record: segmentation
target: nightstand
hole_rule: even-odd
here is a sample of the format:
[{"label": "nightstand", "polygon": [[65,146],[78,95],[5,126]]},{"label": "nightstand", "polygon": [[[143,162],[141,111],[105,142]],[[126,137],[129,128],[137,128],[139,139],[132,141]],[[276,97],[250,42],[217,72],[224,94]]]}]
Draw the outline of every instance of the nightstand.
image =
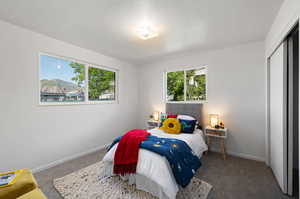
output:
[{"label": "nightstand", "polygon": [[149,130],[154,128],[159,127],[161,122],[159,121],[153,120],[151,119],[147,121],[147,129],[149,129]]},{"label": "nightstand", "polygon": [[212,141],[212,138],[216,138],[219,139],[220,145],[220,149],[223,156],[223,159],[226,160],[226,150],[225,141],[227,137],[227,128],[221,129],[223,128],[215,128],[208,126],[205,129],[205,135],[207,139],[207,144],[209,149],[210,146]]}]

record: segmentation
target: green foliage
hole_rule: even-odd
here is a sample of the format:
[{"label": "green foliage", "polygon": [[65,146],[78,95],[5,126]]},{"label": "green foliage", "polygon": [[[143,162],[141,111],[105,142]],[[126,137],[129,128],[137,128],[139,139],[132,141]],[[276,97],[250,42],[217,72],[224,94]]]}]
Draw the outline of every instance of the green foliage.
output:
[{"label": "green foliage", "polygon": [[186,98],[188,101],[201,100],[206,100],[206,75],[204,74],[199,75],[195,75],[196,70],[188,70],[190,71],[186,71],[186,76],[187,94]]},{"label": "green foliage", "polygon": [[174,101],[183,101],[184,99],[184,72],[182,71],[178,71],[176,72],[171,72],[167,73],[167,95],[169,96],[173,96],[173,98],[169,100]]},{"label": "green foliage", "polygon": [[[99,96],[104,95],[102,94],[110,93],[114,94],[115,92],[115,72],[113,72],[93,67],[89,67],[88,72],[88,77],[89,83],[88,81],[89,90],[88,95],[89,93],[89,100],[99,100]],[[75,76],[71,79],[76,82],[80,88],[83,84],[85,80],[85,68],[84,64],[76,63],[77,62],[73,62],[69,65],[74,69],[74,72]]]},{"label": "green foliage", "polygon": [[88,86],[89,84],[89,99],[92,100],[98,100],[100,95],[107,93],[115,93],[115,72],[113,72],[97,68],[90,67],[88,71],[89,81]]},{"label": "green foliage", "polygon": [[74,69],[74,73],[75,75],[71,80],[75,81],[79,87],[82,87],[85,79],[85,66],[86,65],[75,62],[72,62],[68,65]]},{"label": "green foliage", "polygon": [[[186,73],[186,100],[189,101],[206,100],[206,75],[204,74],[200,74],[196,75],[196,70],[187,70]],[[171,72],[167,73],[167,94],[170,102],[171,101],[184,101],[184,71],[178,71],[174,72]]]}]

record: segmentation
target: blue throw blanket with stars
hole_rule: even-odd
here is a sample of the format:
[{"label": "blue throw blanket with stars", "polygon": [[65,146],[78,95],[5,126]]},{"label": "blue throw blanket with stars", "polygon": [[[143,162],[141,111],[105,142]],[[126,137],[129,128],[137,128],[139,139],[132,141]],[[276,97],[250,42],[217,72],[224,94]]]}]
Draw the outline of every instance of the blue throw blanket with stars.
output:
[{"label": "blue throw blanket with stars", "polygon": [[[165,157],[168,161],[170,165],[177,183],[178,184],[183,187],[186,187],[190,182],[197,170],[201,166],[201,162],[199,158],[195,155],[190,147],[183,141],[178,139],[166,138],[160,138],[156,136],[149,135],[146,140],[141,143],[140,148],[142,148],[153,152]],[[110,150],[114,145],[120,141],[121,136],[114,140],[109,149]]]}]

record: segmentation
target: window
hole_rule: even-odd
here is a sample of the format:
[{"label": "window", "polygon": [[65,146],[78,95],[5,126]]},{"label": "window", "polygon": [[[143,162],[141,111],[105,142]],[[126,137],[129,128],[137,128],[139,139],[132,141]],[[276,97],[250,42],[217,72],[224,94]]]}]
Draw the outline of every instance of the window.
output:
[{"label": "window", "polygon": [[168,101],[184,101],[184,71],[178,71],[176,72],[171,72],[167,73],[167,97]]},{"label": "window", "polygon": [[185,70],[181,70],[169,72],[166,73],[166,101],[169,102],[202,102],[207,100],[207,71],[206,67],[201,67],[203,68],[198,68]]},{"label": "window", "polygon": [[40,75],[39,79],[40,83],[40,104],[85,104],[95,102],[107,102],[116,101],[116,79],[117,71],[73,60],[42,54],[40,56]]},{"label": "window", "polygon": [[94,67],[89,67],[88,73],[89,81],[88,85],[89,95],[89,100],[94,101],[95,101],[115,100],[115,72],[110,71]]}]

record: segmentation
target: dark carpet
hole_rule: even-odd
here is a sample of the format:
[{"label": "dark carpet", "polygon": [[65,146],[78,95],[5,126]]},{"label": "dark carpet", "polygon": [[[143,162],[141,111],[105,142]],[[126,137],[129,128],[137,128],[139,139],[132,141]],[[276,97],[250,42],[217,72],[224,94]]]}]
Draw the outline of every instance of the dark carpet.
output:
[{"label": "dark carpet", "polygon": [[[198,171],[196,176],[214,186],[209,196],[209,199],[283,199],[292,198],[282,194],[271,171],[264,163],[230,156],[225,160],[222,159],[220,154],[212,152],[202,157],[203,166]],[[42,190],[49,199],[62,199],[53,186],[53,179],[64,176],[75,171],[97,162],[101,160],[104,155],[105,151],[102,150],[76,159],[75,159],[46,170],[34,174]]]}]

